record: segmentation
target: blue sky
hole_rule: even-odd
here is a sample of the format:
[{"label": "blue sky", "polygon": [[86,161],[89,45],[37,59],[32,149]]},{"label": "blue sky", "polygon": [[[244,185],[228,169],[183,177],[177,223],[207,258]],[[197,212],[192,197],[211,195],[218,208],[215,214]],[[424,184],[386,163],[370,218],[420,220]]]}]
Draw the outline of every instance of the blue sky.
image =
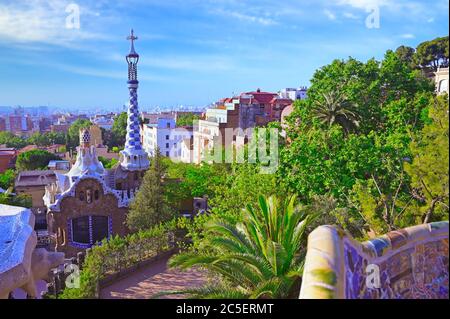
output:
[{"label": "blue sky", "polygon": [[[381,59],[386,49],[394,49],[402,44],[415,46],[422,41],[449,34],[448,0],[421,1],[391,0],[286,0],[282,1],[206,0],[129,0],[108,1],[22,0],[10,1],[0,0],[0,105],[18,105],[27,106],[42,105],[59,106],[67,109],[108,108],[115,110],[126,102],[128,94],[126,86],[126,64],[124,58],[130,47],[125,38],[132,26],[139,38],[135,47],[141,57],[139,67],[139,101],[142,108],[147,109],[157,106],[197,105],[202,106],[226,96],[259,88],[270,91],[276,91],[284,87],[307,85],[315,70],[337,58],[354,57],[364,61],[372,57]],[[80,7],[80,29],[66,29],[67,7],[72,2]],[[380,28],[367,28],[366,20],[374,8],[379,8]]]}]

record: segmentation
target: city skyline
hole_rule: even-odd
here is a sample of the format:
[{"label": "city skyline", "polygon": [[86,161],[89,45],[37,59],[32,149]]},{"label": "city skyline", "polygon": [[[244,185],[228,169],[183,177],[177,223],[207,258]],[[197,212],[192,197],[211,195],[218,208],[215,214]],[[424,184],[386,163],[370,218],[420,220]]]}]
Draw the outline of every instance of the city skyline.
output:
[{"label": "city skyline", "polygon": [[[67,20],[75,11],[68,1],[8,1],[0,3],[0,62],[2,66],[0,106],[30,106],[47,105],[72,110],[98,107],[118,111],[127,101],[125,56],[128,51],[126,36],[133,27],[139,38],[135,47],[141,57],[139,78],[141,85],[139,100],[143,110],[158,106],[162,108],[184,105],[205,106],[220,98],[259,88],[266,91],[276,91],[285,87],[307,85],[315,70],[337,58],[344,59],[351,56],[364,61],[374,57],[380,61],[387,49],[395,50],[399,45],[417,46],[420,42],[445,35],[448,29],[448,1],[437,1],[430,4],[425,1],[353,0],[319,1],[287,1],[281,4],[271,1],[251,1],[241,2],[228,0],[212,1],[152,1],[110,2],[102,1],[91,4],[86,1],[76,1],[80,14],[80,27],[66,28]],[[373,12],[371,8],[379,8],[379,27],[367,26],[367,19]]]}]

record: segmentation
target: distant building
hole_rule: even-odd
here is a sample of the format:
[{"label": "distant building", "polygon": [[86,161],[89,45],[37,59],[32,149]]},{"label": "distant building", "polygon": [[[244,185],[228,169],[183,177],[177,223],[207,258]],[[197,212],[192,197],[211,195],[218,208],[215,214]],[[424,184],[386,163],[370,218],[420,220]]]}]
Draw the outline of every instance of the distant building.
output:
[{"label": "distant building", "polygon": [[9,169],[13,169],[15,166],[15,160],[18,154],[17,150],[13,148],[0,148],[0,173],[2,173]]},{"label": "distant building", "polygon": [[114,123],[113,114],[108,114],[110,115],[97,115],[92,118],[91,117],[91,122],[95,125],[106,130],[111,130],[113,126]]},{"label": "distant building", "polygon": [[301,87],[297,88],[286,88],[279,91],[278,95],[283,98],[288,98],[294,101],[297,100],[307,99],[307,88],[304,86]]},{"label": "distant building", "polygon": [[156,124],[143,124],[142,139],[144,150],[151,156],[155,156],[156,148],[159,148],[161,155],[172,158],[177,158],[181,157],[181,144],[183,139],[192,137],[192,127],[176,127],[176,123],[174,118],[159,118]]},{"label": "distant building", "polygon": [[71,124],[65,123],[63,124],[52,124],[50,127],[50,131],[52,132],[56,132],[67,133],[69,129]]},{"label": "distant building", "polygon": [[449,93],[449,69],[448,67],[446,68],[439,68],[435,74],[435,80],[436,90],[437,94]]},{"label": "distant building", "polygon": [[183,139],[181,142],[181,154],[180,161],[186,163],[192,163],[193,161],[193,149],[194,151],[193,135],[192,137]]},{"label": "distant building", "polygon": [[70,170],[70,161],[66,160],[51,160],[48,165],[48,169],[55,171],[66,171]]},{"label": "distant building", "polygon": [[[202,119],[200,119],[194,128],[193,163],[200,163],[208,152],[212,151],[217,143],[226,148],[231,145],[240,146],[249,141],[243,134],[246,129],[267,125],[269,122],[280,121],[283,109],[292,104],[292,99],[281,97],[276,93],[264,92],[258,89],[256,91],[246,92],[234,97],[222,99],[216,103],[214,107],[207,109]],[[225,132],[232,128],[235,132],[233,138],[227,138]]]},{"label": "distant building", "polygon": [[5,131],[7,130],[6,127],[6,122],[5,118],[0,116],[0,133],[1,131]]},{"label": "distant building", "polygon": [[208,153],[212,151],[217,143],[226,147],[232,144],[234,142],[226,140],[226,129],[234,129],[239,128],[239,104],[237,99],[224,99],[223,104],[215,108],[210,108],[206,110],[203,118],[197,121],[194,125],[192,162],[199,164]]},{"label": "distant building", "polygon": [[154,113],[142,112],[141,115],[141,120],[147,124],[156,124],[158,123],[158,119],[174,119],[176,122],[176,117],[174,112],[166,112]]},{"label": "distant building", "polygon": [[39,129],[41,133],[43,133],[51,131],[51,127],[52,123],[51,119],[47,117],[41,117],[39,121]]},{"label": "distant building", "polygon": [[32,208],[46,210],[46,207],[44,203],[43,197],[45,193],[45,186],[49,185],[56,182],[56,177],[55,173],[51,170],[35,170],[31,171],[25,171],[19,172],[15,180],[15,190],[17,194],[23,194],[30,195],[32,199]]}]

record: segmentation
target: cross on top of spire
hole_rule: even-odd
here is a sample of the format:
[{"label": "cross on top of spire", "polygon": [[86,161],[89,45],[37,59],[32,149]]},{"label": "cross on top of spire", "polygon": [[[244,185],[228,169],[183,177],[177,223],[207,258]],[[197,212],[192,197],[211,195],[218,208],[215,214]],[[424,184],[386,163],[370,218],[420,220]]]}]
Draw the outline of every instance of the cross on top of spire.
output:
[{"label": "cross on top of spire", "polygon": [[136,36],[134,36],[134,31],[132,28],[130,34],[127,38],[127,40],[130,40],[131,42],[130,54],[128,55],[137,55],[136,51],[135,53],[134,45],[134,41],[138,39],[138,37]]}]

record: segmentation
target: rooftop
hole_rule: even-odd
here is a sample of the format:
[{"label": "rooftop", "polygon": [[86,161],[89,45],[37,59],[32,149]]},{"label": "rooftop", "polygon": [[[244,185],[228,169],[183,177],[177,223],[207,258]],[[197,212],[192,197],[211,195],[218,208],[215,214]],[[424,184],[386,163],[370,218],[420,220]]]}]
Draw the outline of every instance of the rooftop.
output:
[{"label": "rooftop", "polygon": [[15,187],[38,186],[44,186],[52,183],[56,181],[56,176],[53,170],[35,170],[33,171],[24,171],[20,172],[16,178],[15,183]]}]

